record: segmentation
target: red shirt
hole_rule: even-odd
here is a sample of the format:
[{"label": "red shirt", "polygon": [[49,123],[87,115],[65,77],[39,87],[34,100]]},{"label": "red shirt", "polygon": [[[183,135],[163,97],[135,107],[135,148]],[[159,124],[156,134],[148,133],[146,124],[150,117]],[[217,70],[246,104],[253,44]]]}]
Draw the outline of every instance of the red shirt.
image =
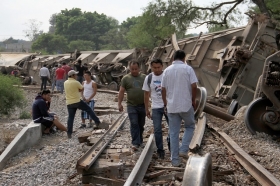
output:
[{"label": "red shirt", "polygon": [[55,73],[56,73],[56,80],[64,79],[65,70],[62,68],[58,68]]},{"label": "red shirt", "polygon": [[69,71],[73,69],[69,66],[67,65],[62,65],[62,69],[64,69],[66,74],[68,74]]}]

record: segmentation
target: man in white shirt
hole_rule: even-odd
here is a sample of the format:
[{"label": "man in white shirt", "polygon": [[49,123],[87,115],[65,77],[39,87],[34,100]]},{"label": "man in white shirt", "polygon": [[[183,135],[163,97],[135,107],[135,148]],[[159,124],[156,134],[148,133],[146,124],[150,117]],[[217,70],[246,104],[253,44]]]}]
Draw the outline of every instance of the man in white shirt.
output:
[{"label": "man in white shirt", "polygon": [[[186,55],[183,50],[177,50],[174,54],[174,62],[170,66],[166,68],[163,74],[162,83],[162,96],[164,104],[167,110],[169,121],[170,144],[171,146],[171,162],[173,166],[179,166],[180,164],[179,155],[187,158],[187,153],[189,149],[189,145],[192,138],[195,127],[194,111],[195,105],[195,101],[197,84],[197,78],[192,67],[184,63]],[[179,147],[179,138],[180,128],[182,120],[184,120],[184,127],[185,129],[180,148]]]},{"label": "man in white shirt", "polygon": [[[148,118],[153,120],[154,130],[155,139],[157,148],[157,151],[159,158],[164,159],[165,153],[163,146],[162,127],[162,120],[163,114],[168,122],[168,120],[167,116],[164,112],[164,103],[163,103],[161,91],[162,91],[161,84],[163,72],[163,64],[161,60],[162,59],[154,59],[155,60],[152,60],[150,66],[151,64],[152,73],[147,76],[146,75],[145,81],[144,81],[142,90],[144,90],[144,96],[146,115]],[[151,108],[152,106],[152,117],[149,110],[149,98],[151,94],[152,103]]]},{"label": "man in white shirt", "polygon": [[39,72],[39,76],[41,77],[41,91],[46,89],[47,80],[50,79],[50,74],[49,70],[46,66],[48,65],[44,64],[42,68],[41,68]]}]

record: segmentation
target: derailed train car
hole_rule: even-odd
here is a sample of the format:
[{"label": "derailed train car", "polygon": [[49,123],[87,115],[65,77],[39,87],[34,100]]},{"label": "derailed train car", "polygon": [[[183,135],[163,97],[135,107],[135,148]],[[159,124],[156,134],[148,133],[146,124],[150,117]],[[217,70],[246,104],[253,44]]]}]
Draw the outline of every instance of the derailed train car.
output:
[{"label": "derailed train car", "polygon": [[178,49],[184,50],[186,54],[187,63],[192,66],[199,80],[199,85],[205,87],[209,98],[211,97],[217,102],[222,102],[231,103],[232,99],[235,100],[231,106],[230,111],[233,115],[234,110],[239,106],[247,105],[253,100],[257,84],[259,77],[262,73],[264,64],[266,58],[278,50],[275,35],[278,31],[269,23],[269,19],[262,15],[256,15],[252,17],[247,26],[238,28],[234,28],[221,31],[184,39],[177,41],[175,35],[168,39],[160,46],[154,49],[147,64],[154,58],[159,58],[163,60],[165,68],[172,63],[174,51]]},{"label": "derailed train car", "polygon": [[208,96],[207,100],[218,104],[222,102],[228,104],[228,113],[233,114],[242,106],[248,105],[244,117],[245,123],[249,131],[253,134],[257,132],[264,132],[271,135],[280,136],[280,50],[280,33],[265,15],[253,15],[251,19],[246,27],[236,28],[185,39],[177,41],[175,34],[160,46],[154,49],[147,64],[154,58],[159,58],[163,60],[165,68],[171,64],[174,51],[180,49],[186,51],[186,62],[194,69],[199,81],[199,85],[206,88]]},{"label": "derailed train car", "polygon": [[95,77],[97,82],[99,86],[105,86],[113,90],[118,90],[119,85],[122,77],[129,72],[128,62],[135,59],[141,62],[141,67],[143,72],[147,70],[145,64],[149,56],[150,52],[144,49],[132,49],[130,50],[122,50],[88,51],[77,51],[70,53],[66,54],[48,55],[42,55],[34,53],[31,54],[27,53],[0,53],[0,64],[1,72],[5,74],[9,74],[15,69],[19,70],[20,72],[19,76],[23,78],[23,84],[35,84],[40,82],[39,71],[41,67],[46,64],[50,69],[56,64],[60,64],[64,62],[69,65],[74,69],[74,63],[79,60],[81,60],[83,65],[87,64],[89,69]]}]

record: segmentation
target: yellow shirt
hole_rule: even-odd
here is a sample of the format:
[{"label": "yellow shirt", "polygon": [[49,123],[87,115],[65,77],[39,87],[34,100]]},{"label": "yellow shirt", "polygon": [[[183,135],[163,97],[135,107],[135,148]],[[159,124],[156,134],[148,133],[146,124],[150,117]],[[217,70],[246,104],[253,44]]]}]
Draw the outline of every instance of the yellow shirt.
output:
[{"label": "yellow shirt", "polygon": [[64,87],[66,95],[66,105],[72,104],[80,102],[81,94],[79,90],[80,89],[84,88],[83,87],[77,80],[72,78],[67,78],[69,79],[64,82]]}]

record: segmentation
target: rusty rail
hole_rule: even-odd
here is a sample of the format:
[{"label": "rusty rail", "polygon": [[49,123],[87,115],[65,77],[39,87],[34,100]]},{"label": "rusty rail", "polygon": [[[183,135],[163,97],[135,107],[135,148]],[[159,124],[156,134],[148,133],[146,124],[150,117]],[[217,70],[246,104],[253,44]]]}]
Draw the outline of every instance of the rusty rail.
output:
[{"label": "rusty rail", "polygon": [[78,173],[82,173],[84,169],[87,170],[91,167],[91,166],[98,158],[102,152],[110,142],[117,132],[122,126],[128,116],[126,116],[128,115],[123,113],[114,123],[104,134],[98,141],[98,142],[91,147],[77,162],[76,168],[78,172]]},{"label": "rusty rail", "polygon": [[189,146],[190,151],[193,152],[194,152],[200,147],[201,143],[204,133],[206,125],[206,114],[203,112],[202,112],[198,119],[198,120],[194,134]]},{"label": "rusty rail", "polygon": [[280,186],[280,181],[276,178],[268,171],[262,166],[258,163],[232,140],[227,134],[223,132],[219,132],[219,128],[213,127],[212,126],[211,131],[214,135],[218,137],[223,141],[225,146],[227,147],[230,152],[234,154],[234,156],[239,163],[262,185],[276,186]]},{"label": "rusty rail", "polygon": [[156,148],[155,140],[154,138],[154,134],[151,134],[148,141],[139,158],[137,162],[124,185],[124,186],[141,185],[143,179],[146,173],[148,167],[152,158],[153,153]]}]

